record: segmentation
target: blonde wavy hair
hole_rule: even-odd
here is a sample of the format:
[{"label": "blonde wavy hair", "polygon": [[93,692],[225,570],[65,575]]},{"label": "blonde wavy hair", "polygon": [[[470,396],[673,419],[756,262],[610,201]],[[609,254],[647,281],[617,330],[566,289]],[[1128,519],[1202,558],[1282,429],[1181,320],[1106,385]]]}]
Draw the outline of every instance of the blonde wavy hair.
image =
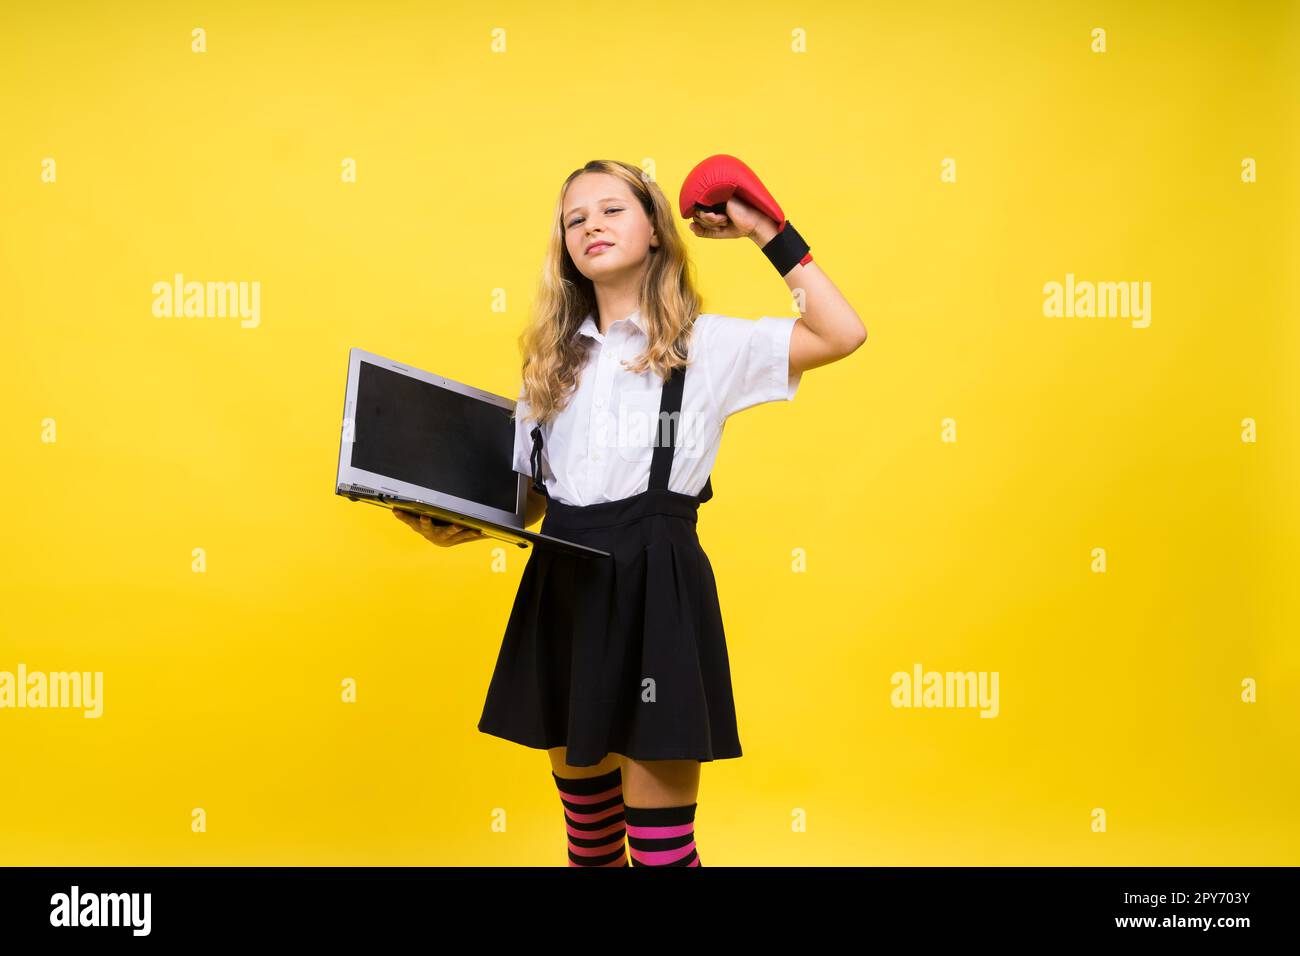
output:
[{"label": "blonde wavy hair", "polygon": [[650,343],[636,361],[623,363],[629,370],[640,373],[652,368],[661,379],[673,368],[686,366],[692,330],[703,300],[696,289],[686,246],[676,228],[675,210],[654,180],[646,181],[637,167],[618,160],[592,160],[566,177],[555,204],[554,220],[531,321],[518,340],[523,358],[523,396],[529,407],[529,419],[542,424],[566,407],[576,388],[586,349],[576,332],[588,314],[598,314],[593,282],[580,272],[569,255],[565,240],[563,204],[566,188],[583,173],[606,173],[624,181],[649,218],[661,244],[650,249],[639,305]]}]

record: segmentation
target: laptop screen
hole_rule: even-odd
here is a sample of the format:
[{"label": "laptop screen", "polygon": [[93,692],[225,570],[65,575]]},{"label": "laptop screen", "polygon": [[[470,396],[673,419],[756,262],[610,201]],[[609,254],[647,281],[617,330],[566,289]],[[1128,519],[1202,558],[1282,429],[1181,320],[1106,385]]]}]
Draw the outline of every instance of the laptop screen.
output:
[{"label": "laptop screen", "polygon": [[518,478],[512,467],[515,427],[510,410],[361,360],[357,385],[351,466],[515,514],[517,506]]}]

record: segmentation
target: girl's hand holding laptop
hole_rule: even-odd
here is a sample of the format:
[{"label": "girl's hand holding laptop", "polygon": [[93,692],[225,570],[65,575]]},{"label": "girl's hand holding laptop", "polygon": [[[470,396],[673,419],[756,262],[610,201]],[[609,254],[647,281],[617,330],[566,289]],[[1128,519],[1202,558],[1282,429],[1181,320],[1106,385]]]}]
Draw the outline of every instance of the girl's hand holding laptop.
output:
[{"label": "girl's hand holding laptop", "polygon": [[400,520],[432,543],[446,547],[486,537],[480,530],[451,522],[447,522],[424,515],[419,515],[393,507],[392,512]]}]

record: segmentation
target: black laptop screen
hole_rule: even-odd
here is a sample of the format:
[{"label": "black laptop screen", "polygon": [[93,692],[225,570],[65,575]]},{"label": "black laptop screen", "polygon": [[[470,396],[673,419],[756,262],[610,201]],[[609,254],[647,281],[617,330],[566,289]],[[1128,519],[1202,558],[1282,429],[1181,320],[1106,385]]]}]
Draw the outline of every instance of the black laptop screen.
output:
[{"label": "black laptop screen", "polygon": [[475,502],[514,514],[517,502],[518,477],[512,468],[515,425],[510,410],[361,360],[359,370],[351,463],[354,467]]}]

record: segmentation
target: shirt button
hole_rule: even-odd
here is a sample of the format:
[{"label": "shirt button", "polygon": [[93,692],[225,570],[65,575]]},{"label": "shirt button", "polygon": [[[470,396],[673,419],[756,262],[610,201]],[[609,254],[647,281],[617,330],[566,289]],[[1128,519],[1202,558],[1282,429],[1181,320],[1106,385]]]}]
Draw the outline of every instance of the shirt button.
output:
[{"label": "shirt button", "polygon": [[593,456],[594,460],[598,461],[602,460],[602,454],[600,451],[596,451]]},{"label": "shirt button", "polygon": [[595,403],[597,407],[603,407],[605,403],[605,399],[602,397],[598,397]]}]

